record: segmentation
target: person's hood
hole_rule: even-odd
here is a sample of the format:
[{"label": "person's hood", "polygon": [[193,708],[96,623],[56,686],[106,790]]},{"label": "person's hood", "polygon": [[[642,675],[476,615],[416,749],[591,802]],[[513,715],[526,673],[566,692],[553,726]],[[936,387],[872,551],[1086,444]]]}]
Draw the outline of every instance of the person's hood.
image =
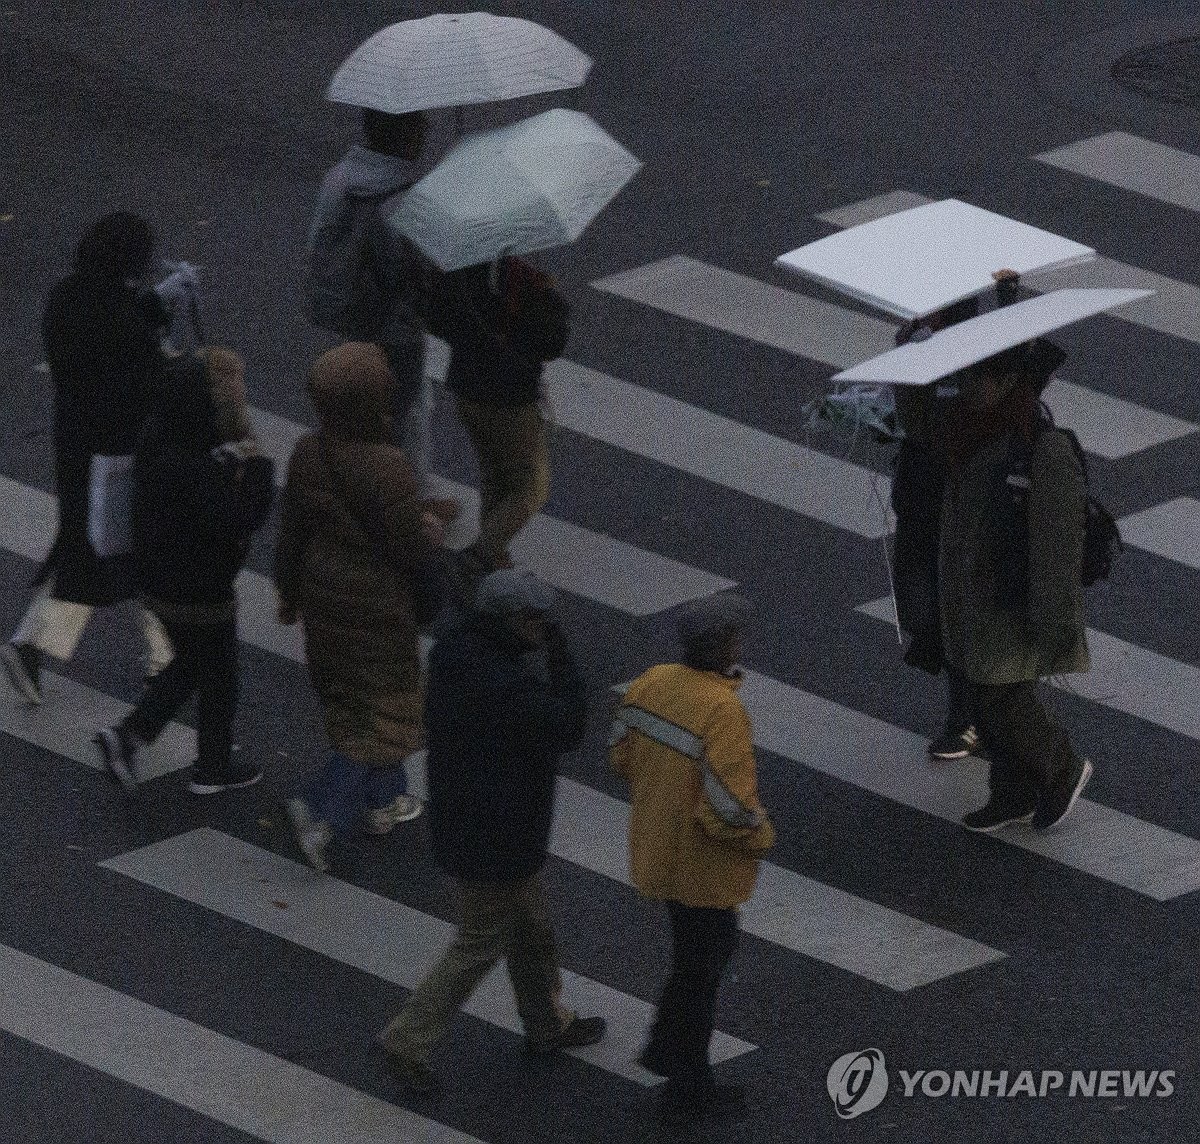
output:
[{"label": "person's hood", "polygon": [[322,431],[344,439],[379,441],[385,436],[394,379],[382,349],[375,344],[346,342],[322,354],[313,365],[308,378],[308,392],[320,418]]}]

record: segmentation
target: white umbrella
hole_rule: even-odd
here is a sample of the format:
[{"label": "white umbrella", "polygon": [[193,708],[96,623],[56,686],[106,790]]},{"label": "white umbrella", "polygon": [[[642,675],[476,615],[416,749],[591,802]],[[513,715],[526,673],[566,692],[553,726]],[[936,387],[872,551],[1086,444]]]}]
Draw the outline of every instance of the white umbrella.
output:
[{"label": "white umbrella", "polygon": [[593,61],[561,36],[531,21],[476,12],[458,15],[440,14],[393,24],[365,41],[337,68],[325,96],[330,101],[397,114],[427,109],[486,103],[579,86],[584,82]]},{"label": "white umbrella", "polygon": [[776,264],[906,319],[922,317],[994,286],[993,272],[1009,268],[1021,274],[1078,264],[1096,256],[1091,248],[999,214],[953,199],[926,204],[855,226],[782,255]]},{"label": "white umbrella", "polygon": [[921,341],[913,341],[835,375],[831,380],[840,383],[870,383],[890,385],[921,385],[931,383],[1015,346],[1114,307],[1149,296],[1154,291],[1131,289],[1075,289],[1059,290],[996,310],[948,327]]},{"label": "white umbrella", "polygon": [[641,163],[583,112],[554,108],[516,124],[464,136],[429,174],[387,206],[386,222],[412,240],[440,268],[447,271],[491,260],[502,254],[546,249],[573,242],[641,167]]}]

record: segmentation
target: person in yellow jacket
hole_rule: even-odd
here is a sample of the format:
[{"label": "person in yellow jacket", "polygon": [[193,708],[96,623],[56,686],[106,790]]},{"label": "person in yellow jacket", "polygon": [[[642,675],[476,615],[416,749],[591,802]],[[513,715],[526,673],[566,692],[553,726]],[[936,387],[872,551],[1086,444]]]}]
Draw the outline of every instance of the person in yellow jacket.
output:
[{"label": "person in yellow jacket", "polygon": [[641,1064],[669,1081],[663,1094],[668,1111],[699,1115],[737,1109],[745,1102],[741,1087],[716,1085],[707,1059],[719,982],[735,950],[738,933],[737,907],[753,894],[761,854],[774,845],[774,830],[759,800],[750,721],[737,693],[742,677],[736,666],[749,607],[742,597],[725,593],[690,605],[678,619],[684,662],[653,666],[631,683],[617,712],[610,741],[613,765],[631,784],[630,854],[632,882],[644,896],[665,902],[672,928],[672,964]]}]

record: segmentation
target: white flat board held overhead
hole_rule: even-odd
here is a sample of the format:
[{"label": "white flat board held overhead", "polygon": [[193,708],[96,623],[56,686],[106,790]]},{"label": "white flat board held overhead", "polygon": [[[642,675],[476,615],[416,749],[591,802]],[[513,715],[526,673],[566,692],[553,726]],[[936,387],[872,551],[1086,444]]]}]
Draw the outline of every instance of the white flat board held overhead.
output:
[{"label": "white flat board held overhead", "polygon": [[834,375],[832,381],[840,383],[859,382],[896,385],[921,385],[931,383],[1010,348],[1114,307],[1146,297],[1150,291],[1121,289],[1063,289],[992,311],[946,328],[922,341],[909,343]]},{"label": "white flat board held overhead", "polygon": [[777,257],[775,264],[902,318],[922,317],[993,287],[993,273],[1004,268],[1020,273],[1061,268],[1094,259],[1094,249],[1029,225],[955,199],[948,199],[905,210],[850,228]]}]

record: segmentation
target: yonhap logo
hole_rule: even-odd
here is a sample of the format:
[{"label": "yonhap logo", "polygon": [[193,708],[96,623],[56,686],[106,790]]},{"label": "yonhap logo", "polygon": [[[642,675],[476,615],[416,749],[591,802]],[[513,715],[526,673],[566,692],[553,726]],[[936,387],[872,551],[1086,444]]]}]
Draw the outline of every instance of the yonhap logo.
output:
[{"label": "yonhap logo", "polygon": [[848,1053],[837,1059],[830,1068],[827,1079],[827,1089],[834,1104],[838,1116],[843,1119],[852,1119],[879,1106],[887,1095],[889,1080],[883,1053],[874,1047]]}]

